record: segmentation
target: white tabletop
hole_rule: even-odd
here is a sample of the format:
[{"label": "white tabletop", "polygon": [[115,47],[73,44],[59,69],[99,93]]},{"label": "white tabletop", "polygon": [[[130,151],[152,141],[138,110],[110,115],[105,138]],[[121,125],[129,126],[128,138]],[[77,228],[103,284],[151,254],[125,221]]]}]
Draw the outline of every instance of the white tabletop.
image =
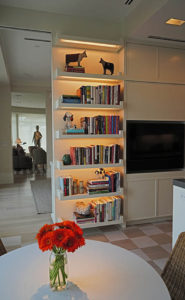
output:
[{"label": "white tabletop", "polygon": [[166,287],[158,273],[147,263],[142,259],[134,254],[124,249],[108,243],[86,240],[86,245],[72,253],[68,253],[69,269],[69,279],[70,283],[69,287],[66,291],[58,292],[52,292],[49,286],[49,257],[50,251],[44,253],[38,249],[38,244],[33,244],[10,252],[0,257],[0,300],[55,300],[59,299],[76,300],[164,300],[171,300]]}]

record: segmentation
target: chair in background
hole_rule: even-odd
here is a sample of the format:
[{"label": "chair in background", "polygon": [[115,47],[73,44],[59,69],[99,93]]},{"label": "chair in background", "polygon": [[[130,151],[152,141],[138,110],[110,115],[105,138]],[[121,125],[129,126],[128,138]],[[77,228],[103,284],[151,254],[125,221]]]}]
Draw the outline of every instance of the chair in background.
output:
[{"label": "chair in background", "polygon": [[41,164],[42,170],[43,171],[41,172],[46,173],[46,169],[45,168],[47,160],[47,156],[45,150],[41,148],[37,147],[36,147],[32,149],[32,153],[33,167],[33,172],[38,172],[38,168]]},{"label": "chair in background", "polygon": [[185,300],[185,232],[182,232],[179,236],[168,260],[161,275],[169,291],[172,300]]},{"label": "chair in background", "polygon": [[13,147],[13,169],[17,171],[29,169],[30,170],[32,170],[32,161],[31,157],[27,156],[22,147],[18,145],[20,147]]},{"label": "chair in background", "polygon": [[7,252],[0,238],[0,256],[6,253],[7,253]]}]

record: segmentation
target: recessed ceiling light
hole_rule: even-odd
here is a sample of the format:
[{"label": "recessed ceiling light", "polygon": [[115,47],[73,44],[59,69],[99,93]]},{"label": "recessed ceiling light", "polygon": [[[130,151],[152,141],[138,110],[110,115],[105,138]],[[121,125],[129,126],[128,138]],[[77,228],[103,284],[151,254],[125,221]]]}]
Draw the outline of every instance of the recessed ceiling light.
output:
[{"label": "recessed ceiling light", "polygon": [[183,20],[172,18],[170,18],[170,19],[166,21],[166,25],[167,24],[173,25],[180,26],[185,23],[185,21]]}]

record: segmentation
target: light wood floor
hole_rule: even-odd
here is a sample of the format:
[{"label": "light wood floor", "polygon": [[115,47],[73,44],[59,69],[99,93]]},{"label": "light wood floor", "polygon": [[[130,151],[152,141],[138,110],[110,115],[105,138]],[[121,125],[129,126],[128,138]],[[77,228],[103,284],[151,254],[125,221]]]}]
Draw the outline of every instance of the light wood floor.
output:
[{"label": "light wood floor", "polygon": [[[31,243],[36,242],[35,237],[40,227],[47,223],[52,223],[52,221],[49,214],[37,214],[31,189],[30,180],[41,179],[38,175],[36,178],[32,175],[20,174],[15,176],[15,184],[0,186],[0,237],[7,251],[10,251],[17,248]],[[117,226],[106,226],[98,228],[92,228],[84,230],[84,235],[86,239],[96,240],[104,242],[108,242],[131,251],[145,260],[160,273],[163,268],[168,258],[172,248],[171,240],[172,232],[172,223],[168,221],[167,222],[143,224],[136,226],[131,226],[124,229]]]},{"label": "light wood floor", "polygon": [[8,240],[6,247],[7,250],[11,250],[24,245],[35,242],[35,236],[41,226],[47,223],[52,223],[52,221],[49,214],[37,214],[32,193],[30,184],[30,180],[38,179],[34,175],[20,174],[16,174],[15,177],[15,183],[10,185],[0,185],[0,237]]}]

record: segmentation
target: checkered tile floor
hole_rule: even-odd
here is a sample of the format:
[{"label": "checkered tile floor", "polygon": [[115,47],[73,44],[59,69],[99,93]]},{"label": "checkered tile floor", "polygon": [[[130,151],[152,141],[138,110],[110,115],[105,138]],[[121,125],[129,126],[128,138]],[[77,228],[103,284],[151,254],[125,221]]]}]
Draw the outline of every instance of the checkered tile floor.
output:
[{"label": "checkered tile floor", "polygon": [[96,229],[89,229],[84,230],[85,235],[86,239],[96,240],[111,243],[115,245],[126,249],[134,253],[139,256],[145,260],[155,268],[157,272],[161,273],[172,249],[171,243],[172,241],[172,222],[163,222],[161,223],[156,223],[133,226],[128,227],[125,229],[120,229],[120,227],[114,226],[109,226]]},{"label": "checkered tile floor", "polygon": [[[111,243],[115,245],[126,249],[134,253],[142,258],[148,262],[160,274],[168,258],[172,248],[171,244],[172,240],[172,222],[162,222],[160,223],[154,223],[131,226],[123,229],[118,226],[109,226],[96,228],[86,229],[84,231],[85,238],[88,239]],[[1,239],[7,251],[10,251],[19,247],[24,246],[21,242],[21,236],[15,236],[13,237],[5,237]],[[36,240],[31,241],[26,244],[28,244]]]}]

